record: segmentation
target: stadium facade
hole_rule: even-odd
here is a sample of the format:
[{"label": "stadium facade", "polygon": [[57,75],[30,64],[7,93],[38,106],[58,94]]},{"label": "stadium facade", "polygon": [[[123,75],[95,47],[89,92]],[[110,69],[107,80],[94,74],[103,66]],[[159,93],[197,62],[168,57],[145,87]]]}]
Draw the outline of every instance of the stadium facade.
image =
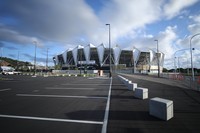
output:
[{"label": "stadium facade", "polygon": [[[109,48],[107,48],[102,44],[98,46],[97,47],[92,44],[89,44],[85,46],[79,45],[72,49],[71,48],[67,49],[64,53],[54,56],[53,59],[55,65],[59,65],[62,69],[62,70],[77,69],[89,69],[104,70],[108,70],[109,68]],[[159,60],[160,72],[162,72],[163,68],[164,59],[164,55],[162,52],[158,52],[158,53],[151,49],[145,50],[140,50],[134,47],[133,49],[127,50],[121,49],[117,44],[115,47],[111,48],[111,66],[113,70],[126,69],[131,69],[136,73],[158,73],[158,62]]]}]

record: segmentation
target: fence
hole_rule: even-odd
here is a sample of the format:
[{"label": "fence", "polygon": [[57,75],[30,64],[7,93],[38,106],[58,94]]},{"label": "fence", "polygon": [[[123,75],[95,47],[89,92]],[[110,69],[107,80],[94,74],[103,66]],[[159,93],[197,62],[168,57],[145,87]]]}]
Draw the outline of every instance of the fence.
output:
[{"label": "fence", "polygon": [[[176,73],[161,73],[160,76],[161,77],[171,80],[174,80],[180,83],[180,81],[182,85],[183,83],[186,87],[187,85],[187,88],[195,90],[200,91],[200,76],[195,76],[195,80],[193,81],[191,76],[186,76],[182,74],[178,73],[174,74]],[[134,73],[132,69],[125,69],[121,70],[115,70],[115,72],[120,73],[128,74],[132,74]],[[157,76],[157,73],[149,73],[145,72],[147,73],[136,73],[139,74],[144,74],[148,75]]]},{"label": "fence", "polygon": [[176,73],[162,73],[160,76],[164,78],[170,79],[172,80],[176,80],[181,82],[187,86],[189,88],[195,90],[200,91],[200,76],[195,76],[195,80],[193,81],[191,76],[186,76],[182,74],[178,73],[174,74]]}]

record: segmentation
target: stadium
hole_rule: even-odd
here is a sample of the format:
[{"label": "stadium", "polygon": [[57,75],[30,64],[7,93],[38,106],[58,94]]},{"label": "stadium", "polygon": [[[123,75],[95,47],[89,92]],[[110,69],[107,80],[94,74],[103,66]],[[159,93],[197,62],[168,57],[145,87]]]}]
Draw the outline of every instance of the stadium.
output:
[{"label": "stadium", "polygon": [[[122,49],[117,45],[109,50],[109,48],[106,48],[104,44],[100,44],[99,46],[94,46],[93,44],[89,44],[85,46],[79,45],[72,49],[72,48],[67,49],[64,53],[54,56],[53,59],[55,66],[60,66],[60,69],[65,70],[81,70],[79,69],[86,70],[84,69],[91,70],[109,70],[109,66],[110,60],[109,55],[109,51],[111,51],[111,67],[113,71],[124,70],[130,70],[134,73],[157,73],[159,69],[161,74],[162,73],[163,67],[164,58],[164,54],[162,52],[158,52],[158,53],[151,49],[144,50],[140,50],[134,47],[133,49],[128,50]],[[159,66],[160,70],[158,67]]]}]

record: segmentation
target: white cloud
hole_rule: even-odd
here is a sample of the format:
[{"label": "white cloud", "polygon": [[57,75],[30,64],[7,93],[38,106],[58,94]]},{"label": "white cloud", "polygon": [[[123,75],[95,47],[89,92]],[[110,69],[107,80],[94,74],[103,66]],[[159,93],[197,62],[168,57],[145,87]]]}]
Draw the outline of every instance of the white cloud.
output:
[{"label": "white cloud", "polygon": [[168,19],[170,19],[174,17],[175,16],[179,15],[181,13],[182,9],[186,8],[192,5],[198,1],[199,0],[171,0],[166,4],[164,6],[164,11],[165,17],[166,15]]},{"label": "white cloud", "polygon": [[171,58],[173,55],[175,51],[173,50],[175,50],[173,46],[175,45],[173,44],[174,42],[177,38],[176,30],[177,28],[175,25],[174,27],[168,26],[165,30],[164,32],[160,32],[158,36],[158,38],[160,46],[160,49],[164,54],[165,52],[166,58]]},{"label": "white cloud", "polygon": [[28,1],[24,0],[18,1],[6,0],[0,10],[0,15],[6,12],[12,16],[17,19],[17,26],[12,26],[12,31],[15,31],[21,35],[34,36],[43,40],[44,41],[57,41],[63,43],[69,42],[70,43],[77,42],[77,38],[85,40],[85,44],[91,42],[97,45],[101,43],[108,43],[108,28],[104,25],[107,23],[111,23],[111,28],[112,42],[117,43],[119,38],[137,36],[136,32],[141,28],[144,28],[147,24],[151,24],[161,19],[163,16],[162,11],[164,6],[165,15],[171,17],[176,15],[184,8],[195,3],[196,0],[185,1],[177,0],[175,1],[171,0],[167,3],[162,0],[155,0],[149,1],[145,0],[135,1],[125,1],[117,0],[105,1],[104,5],[99,12],[99,14],[95,14],[94,10],[82,0],[69,0],[65,1],[61,0],[57,1],[41,0]]},{"label": "white cloud", "polygon": [[188,29],[191,34],[193,35],[199,33],[200,33],[200,14],[192,16],[189,16],[189,18],[194,22],[192,24],[188,25]]},{"label": "white cloud", "polygon": [[109,1],[103,9],[100,15],[101,20],[106,23],[111,23],[112,25],[112,32],[113,38],[111,39],[115,40],[119,37],[122,36],[126,36],[126,34],[131,32],[133,30],[144,27],[147,24],[149,24],[158,20],[161,14],[160,13],[160,5],[163,3],[159,0],[149,1],[144,0],[136,1],[130,1],[112,0],[113,1]]},{"label": "white cloud", "polygon": [[167,26],[165,30],[158,33],[159,34],[155,36],[151,35],[145,35],[141,37],[143,38],[138,38],[132,41],[127,48],[128,49],[132,48],[134,46],[140,49],[151,49],[156,50],[157,48],[156,42],[153,40],[158,40],[159,51],[163,52],[165,55],[165,59],[169,59],[173,57],[174,52],[176,51],[176,47],[174,47],[174,43],[178,37],[176,32],[177,28],[177,26],[171,27],[172,26]]},{"label": "white cloud", "polygon": [[196,23],[194,24],[188,25],[188,29],[192,35],[193,34],[200,33],[200,23]]}]

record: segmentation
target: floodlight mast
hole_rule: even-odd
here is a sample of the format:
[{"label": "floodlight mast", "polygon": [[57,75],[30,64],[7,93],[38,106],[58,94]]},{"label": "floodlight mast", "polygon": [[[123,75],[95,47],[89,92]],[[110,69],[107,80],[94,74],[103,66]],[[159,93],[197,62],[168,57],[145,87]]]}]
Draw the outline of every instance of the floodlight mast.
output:
[{"label": "floodlight mast", "polygon": [[111,38],[110,28],[110,24],[106,24],[106,26],[109,26],[109,77],[113,77],[111,75],[112,71],[111,66],[111,40],[110,36]]},{"label": "floodlight mast", "polygon": [[158,40],[153,40],[157,42],[157,58],[158,62],[157,60],[158,66],[158,77],[160,77],[160,66],[159,53],[158,44]]},{"label": "floodlight mast", "polygon": [[35,51],[34,64],[34,75],[36,75],[36,53],[37,45],[37,41],[33,41],[33,44],[35,44]]}]

